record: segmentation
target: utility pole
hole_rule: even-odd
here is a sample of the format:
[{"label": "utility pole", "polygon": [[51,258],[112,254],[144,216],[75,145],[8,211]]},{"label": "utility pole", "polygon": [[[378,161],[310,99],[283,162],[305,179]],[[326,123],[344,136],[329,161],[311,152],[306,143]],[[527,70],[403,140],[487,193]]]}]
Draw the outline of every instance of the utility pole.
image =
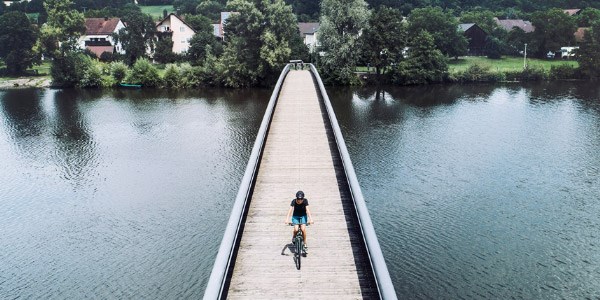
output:
[{"label": "utility pole", "polygon": [[525,43],[524,54],[524,69],[528,68],[527,67],[526,56],[527,58],[527,43]]}]

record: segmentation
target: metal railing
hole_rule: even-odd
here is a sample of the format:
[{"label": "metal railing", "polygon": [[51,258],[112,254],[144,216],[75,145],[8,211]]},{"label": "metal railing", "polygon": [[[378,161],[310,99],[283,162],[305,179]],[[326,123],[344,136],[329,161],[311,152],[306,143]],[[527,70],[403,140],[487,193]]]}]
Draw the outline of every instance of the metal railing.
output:
[{"label": "metal railing", "polygon": [[[238,245],[240,231],[243,226],[242,222],[246,213],[247,205],[254,184],[268,131],[272,118],[279,93],[284,79],[290,70],[291,64],[287,64],[282,72],[275,87],[269,102],[264,116],[237,195],[232,210],[204,295],[204,299],[222,299],[228,278],[228,272],[233,263],[235,251]],[[362,193],[340,129],[322,81],[314,65],[308,64],[317,81],[324,102],[344,168],[357,213],[359,222],[379,292],[381,299],[397,299],[393,285],[376,235]]]},{"label": "metal railing", "polygon": [[316,68],[313,64],[309,64],[310,68],[316,79],[322,96],[340,155],[353,199],[359,222],[375,278],[381,299],[391,300],[398,299],[386,265],[365,201],[357,178],[340,128],[329,98]]},{"label": "metal railing", "polygon": [[204,295],[204,299],[221,299],[227,282],[228,270],[233,262],[235,250],[237,246],[240,231],[250,195],[258,169],[265,142],[274,111],[275,105],[285,77],[290,69],[290,65],[286,65],[279,78],[272,94],[260,127],[243,177],[232,210],[211,274]]}]

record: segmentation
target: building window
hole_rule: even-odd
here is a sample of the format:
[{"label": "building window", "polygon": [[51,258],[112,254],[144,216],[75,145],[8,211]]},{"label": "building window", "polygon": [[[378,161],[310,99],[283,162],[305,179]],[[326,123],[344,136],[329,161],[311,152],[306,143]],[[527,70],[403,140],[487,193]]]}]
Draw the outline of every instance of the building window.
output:
[{"label": "building window", "polygon": [[180,32],[184,32],[185,31],[185,27],[183,26],[180,27]]}]

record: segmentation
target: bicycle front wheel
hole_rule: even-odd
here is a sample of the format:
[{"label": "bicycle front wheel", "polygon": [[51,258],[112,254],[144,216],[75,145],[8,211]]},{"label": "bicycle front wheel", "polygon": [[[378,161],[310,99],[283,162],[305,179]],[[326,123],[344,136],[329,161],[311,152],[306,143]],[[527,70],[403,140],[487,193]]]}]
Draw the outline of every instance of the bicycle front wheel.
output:
[{"label": "bicycle front wheel", "polygon": [[296,259],[297,269],[300,270],[301,266],[301,261],[303,244],[303,240],[301,239],[297,239],[296,244]]}]

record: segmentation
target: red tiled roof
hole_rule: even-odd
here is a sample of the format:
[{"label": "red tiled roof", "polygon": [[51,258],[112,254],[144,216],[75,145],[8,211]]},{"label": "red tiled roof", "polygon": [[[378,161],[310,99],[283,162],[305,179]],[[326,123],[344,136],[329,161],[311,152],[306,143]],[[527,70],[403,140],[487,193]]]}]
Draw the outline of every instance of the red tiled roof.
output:
[{"label": "red tiled roof", "polygon": [[114,52],[114,47],[112,46],[87,46],[86,49],[88,49],[92,52],[99,58],[103,52],[107,52],[112,53]]},{"label": "red tiled roof", "polygon": [[319,29],[320,25],[320,23],[298,23],[298,25],[300,32],[302,35],[309,34],[314,34]]},{"label": "red tiled roof", "polygon": [[496,20],[497,24],[501,27],[507,31],[511,31],[515,27],[522,29],[522,30],[527,33],[532,32],[536,29],[535,28],[530,21],[526,21],[518,19],[509,19],[505,20]]},{"label": "red tiled roof", "polygon": [[85,18],[86,35],[97,35],[112,34],[115,30],[120,20],[119,18]]}]

